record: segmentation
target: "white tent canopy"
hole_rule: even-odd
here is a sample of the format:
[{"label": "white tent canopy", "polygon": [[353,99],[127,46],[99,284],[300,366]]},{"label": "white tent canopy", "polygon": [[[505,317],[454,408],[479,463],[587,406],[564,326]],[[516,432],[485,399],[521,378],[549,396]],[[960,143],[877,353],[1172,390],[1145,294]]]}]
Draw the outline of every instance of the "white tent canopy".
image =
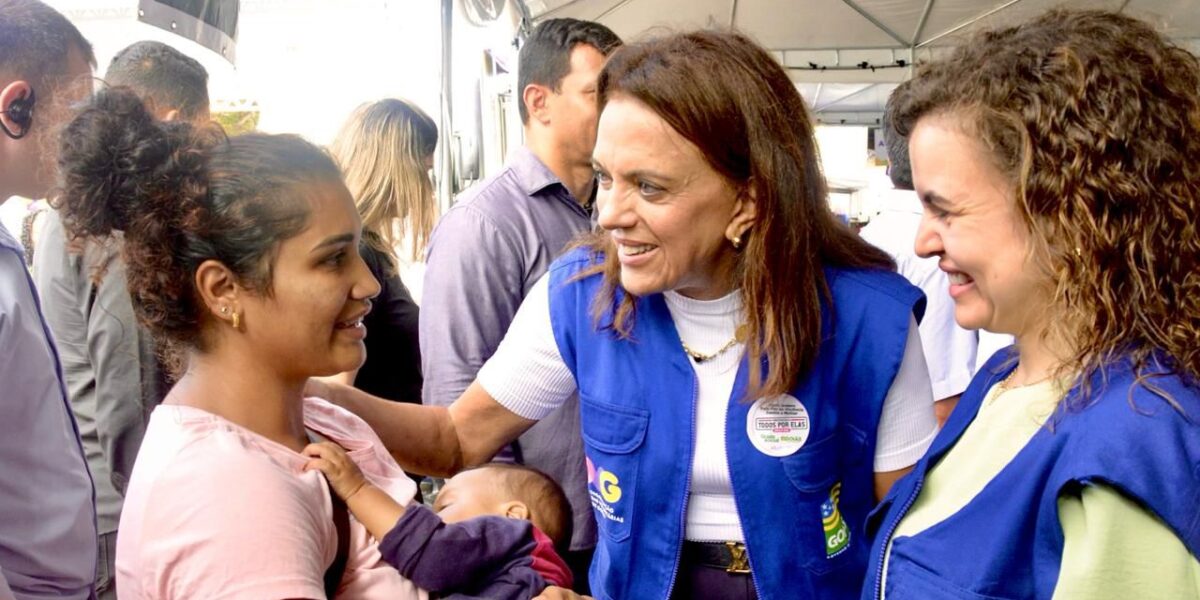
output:
[{"label": "white tent canopy", "polygon": [[[1054,7],[1091,8],[1120,11],[1147,20],[1195,51],[1200,45],[1200,0],[588,0],[525,0],[533,19],[569,17],[600,21],[626,39],[635,39],[661,28],[676,30],[704,27],[733,27],[746,33],[777,54],[819,119],[825,123],[874,124],[891,90],[910,75],[910,67],[894,67],[899,60],[909,65],[943,49],[974,29],[1021,22]],[[878,68],[859,68],[862,62]]]}]

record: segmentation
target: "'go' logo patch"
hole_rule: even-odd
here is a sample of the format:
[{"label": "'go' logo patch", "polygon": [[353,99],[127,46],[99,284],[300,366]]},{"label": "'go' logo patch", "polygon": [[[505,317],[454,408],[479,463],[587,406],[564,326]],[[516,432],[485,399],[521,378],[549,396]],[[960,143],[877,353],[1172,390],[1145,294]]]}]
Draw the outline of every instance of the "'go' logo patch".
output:
[{"label": "'go' logo patch", "polygon": [[623,495],[619,477],[614,473],[601,467],[597,467],[589,457],[586,461],[588,477],[590,501],[598,516],[614,523],[624,524],[626,511],[621,509],[619,502]]},{"label": "'go' logo patch", "polygon": [[619,486],[619,480],[617,476],[611,472],[602,470],[598,474],[598,487],[602,497],[606,502],[615,503],[619,501],[623,492]]},{"label": "'go' logo patch", "polygon": [[851,534],[848,524],[842,517],[838,505],[840,497],[840,481],[831,488],[829,499],[822,503],[821,512],[826,548],[827,558],[832,558],[840,554],[848,548]]}]

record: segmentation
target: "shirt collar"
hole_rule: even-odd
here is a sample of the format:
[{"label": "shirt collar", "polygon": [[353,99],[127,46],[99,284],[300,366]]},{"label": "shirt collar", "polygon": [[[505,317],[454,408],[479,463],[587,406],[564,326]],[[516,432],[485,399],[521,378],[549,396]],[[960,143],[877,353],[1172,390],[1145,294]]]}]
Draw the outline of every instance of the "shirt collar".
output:
[{"label": "shirt collar", "polygon": [[508,162],[508,166],[514,174],[517,181],[527,196],[534,197],[550,190],[553,196],[576,209],[586,216],[590,216],[589,212],[594,204],[597,186],[593,184],[591,195],[585,204],[581,204],[575,199],[570,191],[553,172],[549,169],[541,159],[525,146],[521,146],[511,153]]},{"label": "shirt collar", "polygon": [[512,152],[509,159],[509,166],[527,195],[533,196],[555,185],[559,186],[570,195],[569,191],[557,176],[546,166],[544,162],[525,146],[521,146]]}]

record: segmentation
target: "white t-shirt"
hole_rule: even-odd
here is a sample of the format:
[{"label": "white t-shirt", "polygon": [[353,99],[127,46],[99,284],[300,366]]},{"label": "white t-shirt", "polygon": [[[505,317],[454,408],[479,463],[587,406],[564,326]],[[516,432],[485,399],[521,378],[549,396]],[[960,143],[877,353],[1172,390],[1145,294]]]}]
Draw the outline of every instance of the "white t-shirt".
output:
[{"label": "white t-shirt", "polygon": [[[526,297],[498,350],[479,372],[478,381],[494,399],[514,413],[528,419],[540,419],[556,409],[576,391],[575,380],[560,354],[553,333],[549,308],[548,277],[541,278]],[[697,541],[739,541],[743,538],[735,507],[725,448],[725,418],[736,374],[745,346],[739,343],[709,361],[692,363],[699,383],[696,413],[696,437],[685,537]],[[911,467],[924,453],[938,431],[929,377],[916,327],[910,327],[905,354],[898,374],[886,398],[877,435],[875,469],[878,473]],[[742,311],[741,293],[735,292],[717,300],[697,301],[669,291],[664,295],[681,339],[696,351],[707,354],[724,346],[733,336]]]},{"label": "white t-shirt", "polygon": [[[128,486],[116,549],[117,586],[123,600],[186,598],[224,599],[241,598],[325,598],[323,578],[336,553],[336,536],[328,487],[319,471],[303,471],[307,458],[275,442],[201,409],[177,405],[161,405],[154,410]],[[403,504],[412,501],[416,486],[401,470],[366,423],[350,413],[316,398],[305,399],[305,425],[345,447],[366,478]],[[337,596],[347,598],[390,600],[424,599],[428,596],[381,559],[377,543],[351,515],[348,563]]]}]

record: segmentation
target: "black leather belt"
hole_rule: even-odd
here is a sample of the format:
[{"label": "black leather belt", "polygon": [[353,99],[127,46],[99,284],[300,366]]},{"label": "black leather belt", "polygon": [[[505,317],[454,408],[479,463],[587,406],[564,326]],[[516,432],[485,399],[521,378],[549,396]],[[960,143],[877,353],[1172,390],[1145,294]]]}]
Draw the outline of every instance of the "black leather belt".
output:
[{"label": "black leather belt", "polygon": [[741,542],[702,542],[684,541],[682,557],[684,561],[691,564],[723,569],[729,574],[751,574],[751,569],[745,545]]}]

